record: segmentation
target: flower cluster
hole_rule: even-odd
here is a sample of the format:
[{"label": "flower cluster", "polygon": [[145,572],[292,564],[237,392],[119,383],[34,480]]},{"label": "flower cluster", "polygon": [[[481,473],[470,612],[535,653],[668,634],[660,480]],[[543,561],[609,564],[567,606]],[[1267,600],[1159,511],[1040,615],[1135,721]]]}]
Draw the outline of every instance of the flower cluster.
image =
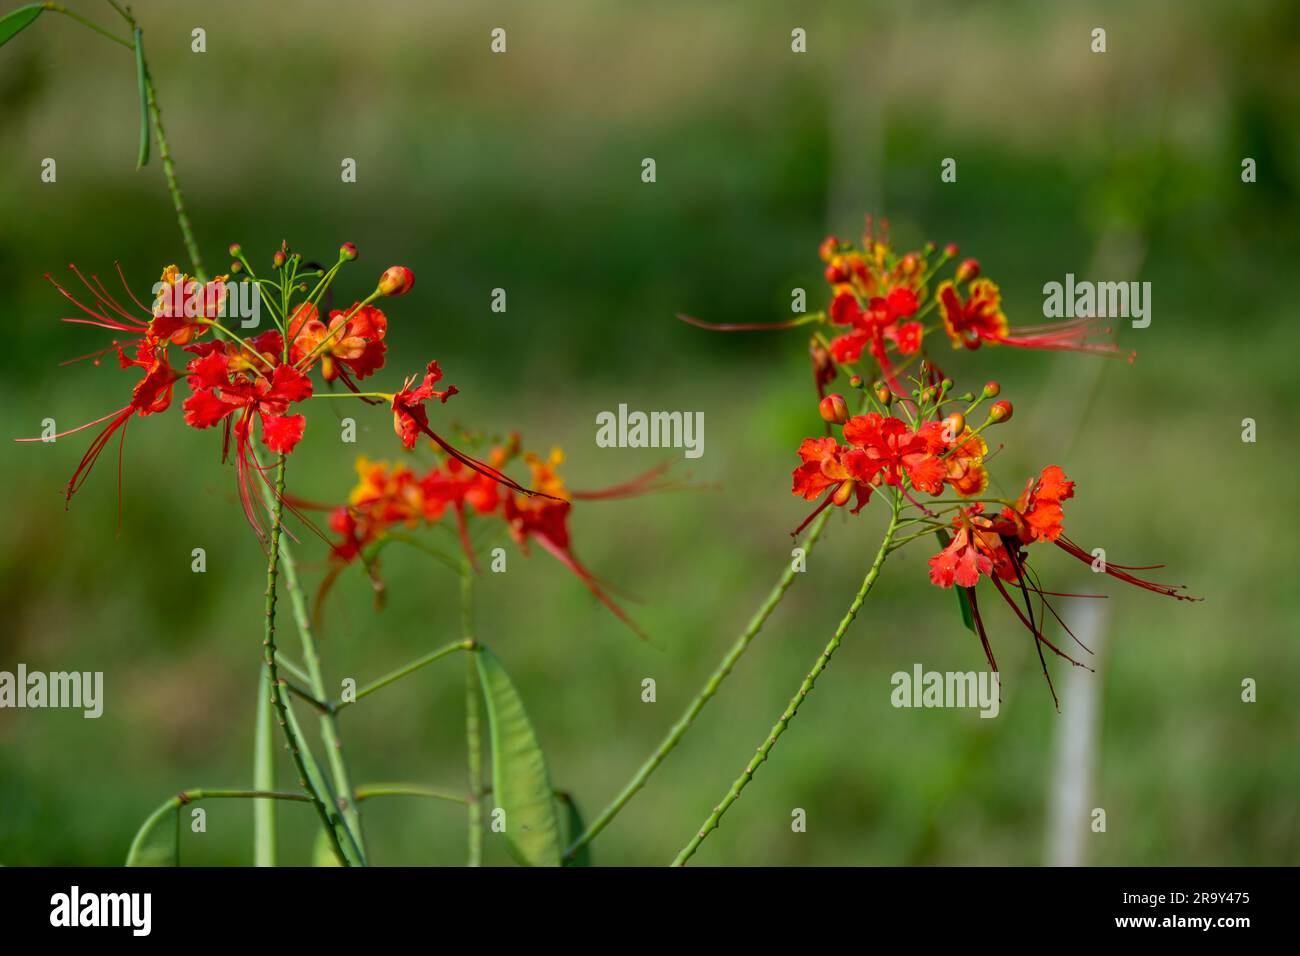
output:
[{"label": "flower cluster", "polygon": [[[478,570],[468,519],[498,519],[526,557],[533,542],[563,563],[593,595],[638,635],[645,636],[633,619],[609,596],[608,587],[581,563],[572,548],[568,521],[574,501],[629,497],[669,487],[660,480],[666,466],[657,467],[621,485],[595,491],[571,491],[558,472],[565,456],[557,447],[547,456],[522,451],[518,434],[512,434],[508,440],[491,448],[487,463],[492,473],[472,470],[439,444],[440,462],[421,472],[405,464],[359,458],[356,463],[357,481],[346,503],[331,510],[328,526],[339,536],[332,549],[333,564],[318,595],[319,604],[343,568],[358,561],[366,567],[378,594],[384,590],[376,559],[380,549],[395,541],[410,541],[407,532],[439,524],[450,514],[468,566]],[[520,493],[493,476],[519,460],[530,470],[532,493]]]},{"label": "flower cluster", "polygon": [[[801,462],[793,471],[792,493],[807,500],[823,500],[794,533],[798,533],[823,509],[855,502],[850,513],[861,511],[877,489],[892,487],[908,509],[900,527],[914,530],[896,543],[895,548],[934,534],[942,548],[928,560],[930,582],[942,588],[957,588],[993,670],[998,669],[979,611],[975,587],[985,578],[1040,645],[1079,665],[1042,633],[1047,613],[1064,625],[1047,598],[1061,595],[1043,589],[1028,562],[1028,547],[1044,541],[1116,579],[1181,600],[1192,600],[1181,588],[1145,580],[1133,572],[1160,568],[1116,565],[1095,557],[1064,534],[1064,503],[1074,496],[1075,485],[1058,465],[1049,465],[1027,482],[1017,499],[985,497],[989,486],[988,447],[983,432],[1012,418],[1012,404],[1002,399],[991,403],[983,423],[972,430],[966,419],[1002,390],[996,381],[986,384],[979,394],[953,395],[953,383],[927,362],[908,397],[900,397],[882,381],[868,389],[856,375],[852,382],[862,391],[863,413],[850,416],[843,395],[829,395],[820,403],[821,418],[842,428],[842,443],[833,436],[807,437],[797,449]],[[1021,592],[1023,608],[1012,595],[1012,588]]]},{"label": "flower cluster", "polygon": [[[456,450],[431,428],[425,404],[435,398],[445,403],[458,390],[435,388],[442,375],[436,362],[430,362],[424,375],[410,377],[396,393],[360,392],[356,383],[384,368],[388,317],[373,302],[383,297],[404,295],[415,284],[412,271],[398,265],[385,270],[370,295],[345,309],[328,311],[328,321],[320,316],[341,266],[357,258],[356,246],[346,243],[331,268],[307,264],[285,244],[272,257],[272,273],[259,278],[237,244],[229,247],[233,259],[229,274],[202,283],[170,265],[163,271],[153,305],[147,309],[132,292],[118,267],[119,277],[138,313],[120,303],[94,274],[88,279],[74,266],[70,268],[91,296],[83,303],[51,278],[55,288],[84,314],[65,320],[106,329],[121,336],[89,359],[115,351],[122,368],[140,370],[128,404],[94,421],[53,436],[57,438],[103,424],[67,484],[66,495],[69,501],[115,434],[121,446],[129,420],[162,412],[170,408],[175,384],[183,378],[191,393],[182,402],[184,422],[197,429],[223,428],[222,461],[229,457],[232,436],[240,499],[245,515],[261,539],[264,535],[255,506],[255,476],[275,494],[254,444],[255,435],[269,452],[280,457],[294,452],[308,425],[301,404],[314,397],[351,397],[392,406],[395,433],[408,449],[424,433],[460,464],[490,485],[496,481],[525,496],[532,493],[490,466]],[[222,323],[235,299],[256,305],[270,314],[276,327],[247,339]],[[345,392],[317,394],[311,374],[315,371],[325,386],[342,383]],[[242,289],[227,281],[240,273]]]},{"label": "flower cluster", "polygon": [[998,284],[981,275],[981,263],[971,257],[958,262],[952,275],[931,289],[943,267],[959,258],[959,247],[951,243],[940,249],[932,241],[913,251],[897,251],[890,242],[888,222],[882,221],[878,229],[869,216],[860,246],[831,235],[818,247],[825,279],[831,290],[827,309],[779,323],[709,324],[681,314],[679,318],[691,324],[719,331],[749,331],[793,328],[813,323],[828,326],[830,337],[818,331],[809,344],[819,398],[843,368],[854,374],[864,354],[871,358],[887,386],[899,397],[908,393],[900,375],[909,364],[924,355],[927,334],[942,331],[953,348],[975,350],[986,344],[1028,349],[1074,351],[1113,356],[1120,354],[1117,344],[1104,338],[1112,332],[1104,321],[1088,318],[1012,329],[1004,313]]}]

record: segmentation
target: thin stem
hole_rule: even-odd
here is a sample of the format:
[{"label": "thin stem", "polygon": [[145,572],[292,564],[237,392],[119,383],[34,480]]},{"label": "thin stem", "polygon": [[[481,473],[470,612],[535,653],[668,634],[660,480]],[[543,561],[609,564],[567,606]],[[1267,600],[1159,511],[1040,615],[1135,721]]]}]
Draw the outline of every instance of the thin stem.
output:
[{"label": "thin stem", "polygon": [[363,687],[357,691],[354,699],[335,702],[333,706],[336,712],[385,687],[421,668],[454,652],[472,650],[475,645],[473,640],[463,640],[445,646],[419,658]]},{"label": "thin stem", "polygon": [[335,708],[328,700],[328,693],[319,658],[304,594],[298,579],[296,565],[288,541],[282,540],[280,544],[281,560],[292,610],[300,637],[304,660],[312,695],[301,695],[321,711],[320,726],[321,737],[330,768],[338,803],[346,824],[362,857],[366,854],[361,818],[353,800],[347,798],[352,792],[351,778],[344,755]]},{"label": "thin stem", "polygon": [[[467,820],[468,867],[481,866],[483,838],[483,808],[481,803],[482,777],[482,745],[480,725],[480,692],[475,655],[467,655],[466,688],[466,725],[468,789]],[[462,635],[467,642],[474,644],[473,586],[474,572],[466,558],[460,567]]]},{"label": "thin stem", "polygon": [[337,857],[343,866],[350,864],[340,844],[331,815],[317,790],[311,784],[298,737],[291,729],[281,688],[276,659],[275,632],[275,619],[283,510],[284,506],[285,468],[285,455],[277,456],[275,487],[268,554],[265,609],[266,615],[264,646],[264,658],[269,680],[271,700],[303,787],[307,792],[328,834]]},{"label": "thin stem", "polygon": [[354,796],[357,802],[380,796],[406,796],[425,797],[463,804],[469,803],[465,796],[453,791],[413,784],[400,783],[392,784],[371,784],[358,787]]},{"label": "thin stem", "polygon": [[773,727],[766,738],[722,800],[707,818],[699,830],[675,858],[672,866],[684,866],[710,832],[717,828],[722,817],[751,780],[759,765],[765,761],[779,738],[785,731],[820,674],[828,664],[876,581],[885,561],[897,525],[903,499],[899,494],[895,499],[890,523],[875,557],[854,599],[829,642]]},{"label": "thin stem", "polygon": [[125,47],[129,50],[134,50],[133,43],[110,32],[104,28],[70,10],[61,4],[52,2],[46,2],[42,5],[49,11],[65,15],[105,37]]},{"label": "thin stem", "polygon": [[[681,740],[698,714],[715,693],[753,641],[794,580],[796,572],[791,561],[751,619],[748,625],[723,658],[706,683],[651,755],[640,767],[629,782],[565,852],[565,861],[573,860],[580,850],[602,831],[641,788],[656,769]],[[810,555],[827,522],[831,511],[826,511],[815,520],[804,543],[805,554]]]},{"label": "thin stem", "polygon": [[146,95],[159,148],[159,156],[183,240],[194,268],[194,272],[199,281],[207,282],[207,275],[198,248],[177,179],[168,142],[162,122],[160,109],[149,69],[146,61],[144,65],[144,80]]}]

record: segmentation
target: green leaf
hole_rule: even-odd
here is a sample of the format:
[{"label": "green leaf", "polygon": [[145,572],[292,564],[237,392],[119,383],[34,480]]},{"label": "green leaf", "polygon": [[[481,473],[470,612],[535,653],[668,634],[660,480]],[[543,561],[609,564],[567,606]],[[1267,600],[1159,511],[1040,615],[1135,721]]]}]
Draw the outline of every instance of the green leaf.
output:
[{"label": "green leaf", "polygon": [[17,9],[0,19],[0,46],[2,46],[34,21],[44,9],[43,4],[31,4]]},{"label": "green leaf", "polygon": [[137,169],[143,168],[148,162],[150,154],[149,110],[147,90],[147,75],[142,45],[142,32],[138,26],[134,31],[134,47],[137,69],[137,78],[141,117],[139,147]]},{"label": "green leaf", "polygon": [[179,797],[172,797],[158,808],[142,825],[133,840],[126,861],[127,867],[179,866],[180,813],[181,801]]},{"label": "green leaf", "polygon": [[[566,848],[585,832],[586,826],[578,807],[571,795],[562,791],[557,791],[555,795],[562,807],[561,816],[561,824],[562,846]],[[588,843],[581,848],[571,861],[567,862],[565,866],[580,867],[591,867],[590,844]]]},{"label": "green leaf", "polygon": [[559,820],[544,758],[535,733],[516,690],[499,661],[489,650],[479,647],[474,655],[487,708],[492,756],[493,797],[497,807],[505,812],[505,832],[508,849],[519,863],[532,866],[560,866],[562,851]]}]

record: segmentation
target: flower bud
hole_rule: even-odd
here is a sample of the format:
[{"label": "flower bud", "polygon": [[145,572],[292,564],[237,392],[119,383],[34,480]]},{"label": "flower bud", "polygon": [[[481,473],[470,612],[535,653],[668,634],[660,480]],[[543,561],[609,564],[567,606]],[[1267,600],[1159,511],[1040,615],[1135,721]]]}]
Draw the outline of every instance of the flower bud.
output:
[{"label": "flower bud", "polygon": [[232,243],[229,247],[229,255],[234,258],[239,258],[242,253],[242,246],[238,243]]},{"label": "flower bud", "polygon": [[1000,384],[995,381],[990,381],[985,384],[982,393],[982,398],[996,398],[1000,393]]},{"label": "flower bud", "polygon": [[284,267],[287,260],[286,254],[282,251],[277,250],[273,256],[273,266],[278,269]]},{"label": "flower bud", "polygon": [[831,260],[824,271],[824,275],[827,282],[833,285],[849,281],[849,274],[846,269],[843,257],[836,255]]},{"label": "flower bud", "polygon": [[980,274],[980,267],[978,261],[972,258],[968,258],[959,265],[956,271],[956,281],[959,283],[964,283],[974,279]]},{"label": "flower bud", "polygon": [[928,256],[934,253],[937,245],[932,241],[927,241],[923,247],[923,255]]},{"label": "flower bud", "polygon": [[384,296],[396,296],[403,295],[410,291],[414,283],[414,276],[411,270],[402,266],[394,266],[387,269],[382,275],[378,284],[378,289]]},{"label": "flower bud", "polygon": [[1009,401],[1005,400],[1001,400],[994,403],[989,412],[989,421],[993,423],[1000,423],[1008,421],[1012,417],[1013,407]]},{"label": "flower bud", "polygon": [[243,270],[243,266],[241,262],[237,261],[234,261],[230,264],[229,271],[232,275],[241,273]]},{"label": "flower bud", "polygon": [[827,237],[819,246],[819,255],[822,260],[829,263],[831,259],[835,256],[841,243],[838,237],[832,235]]},{"label": "flower bud", "polygon": [[883,406],[888,406],[892,400],[892,393],[888,385],[883,382],[877,382],[874,387],[874,391],[878,402]]},{"label": "flower bud", "polygon": [[358,251],[356,246],[350,242],[345,242],[340,249],[340,259],[348,261],[355,261],[358,257]]},{"label": "flower bud", "polygon": [[944,255],[948,258],[955,258],[959,253],[959,246],[953,243],[949,243],[944,248]]},{"label": "flower bud", "polygon": [[850,377],[849,382],[850,386],[855,389],[860,389],[864,386],[864,381],[860,375],[855,374]]},{"label": "flower bud", "polygon": [[832,496],[835,505],[843,505],[849,501],[853,491],[854,481],[848,478],[838,486]]},{"label": "flower bud", "polygon": [[964,415],[959,412],[954,412],[943,419],[943,429],[945,436],[949,435],[953,436],[952,440],[961,435],[965,429],[966,423]]},{"label": "flower bud", "polygon": [[917,271],[920,261],[917,255],[913,253],[906,253],[901,260],[901,267],[903,275],[909,275]]},{"label": "flower bud", "polygon": [[826,422],[834,424],[843,424],[849,419],[849,412],[847,404],[843,396],[839,394],[831,394],[822,399],[819,406],[819,413]]}]

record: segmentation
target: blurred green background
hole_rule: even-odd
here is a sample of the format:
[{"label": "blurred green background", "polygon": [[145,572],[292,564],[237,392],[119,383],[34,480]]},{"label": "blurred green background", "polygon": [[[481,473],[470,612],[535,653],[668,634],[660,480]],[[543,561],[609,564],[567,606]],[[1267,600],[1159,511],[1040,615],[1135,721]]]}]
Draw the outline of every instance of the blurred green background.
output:
[{"label": "blurred green background", "polygon": [[[479,580],[478,631],[509,667],[536,724],[555,780],[593,817],[660,740],[780,573],[806,504],[788,494],[798,440],[817,431],[803,333],[718,336],[673,321],[676,310],[723,322],[786,318],[794,286],[825,304],[816,245],[828,232],[857,237],[866,212],[888,216],[899,245],[955,241],[1000,283],[1013,325],[1041,322],[1041,285],[1065,276],[1151,281],[1153,324],[1119,335],[1137,363],[992,349],[956,354],[933,338],[934,357],[965,387],[998,377],[1017,409],[993,468],[1004,492],[1053,461],[1079,482],[1068,533],[1123,564],[1163,563],[1205,603],[1184,605],[1108,580],[1102,666],[1080,685],[1053,664],[1063,700],[1056,714],[1023,628],[986,598],[1005,689],[1001,716],[890,707],[893,671],[979,669],[981,649],[925,573],[928,546],[900,553],[770,761],[695,859],[706,864],[1033,864],[1046,861],[1058,730],[1097,692],[1097,758],[1087,805],[1107,810],[1107,831],[1082,841],[1093,864],[1296,864],[1300,855],[1294,518],[1285,500],[1294,480],[1297,206],[1300,179],[1299,8],[1278,3],[996,3],[658,4],[136,3],[180,178],[210,271],[236,239],[262,264],[282,238],[320,258],[352,240],[362,251],[337,288],[362,296],[383,266],[404,262],[419,277],[413,294],[391,304],[386,389],[435,356],[462,391],[435,419],[566,448],[572,487],[616,483],[665,459],[663,451],[597,449],[594,415],[618,406],[705,412],[705,456],[677,469],[717,488],[575,507],[575,550],[598,573],[644,599],[632,611],[655,638],[641,644],[544,552]],[[118,532],[112,451],[66,513],[61,493],[90,433],[47,445],[6,445],[0,668],[104,670],[106,707],[98,721],[67,711],[0,710],[0,864],[118,864],[146,813],[179,788],[249,785],[264,567],[213,434],[184,428],[176,408],[130,425]],[[59,322],[70,311],[41,276],[76,263],[105,276],[119,259],[140,296],[183,251],[156,160],[134,172],[137,110],[132,56],[66,18],[47,15],[0,51],[1,393],[9,435],[36,435],[47,415],[66,428],[120,407],[135,375],[61,361],[107,344],[107,333]],[[685,843],[767,733],[845,609],[876,546],[882,509],[834,519],[810,566],[686,740],[593,847],[597,864],[664,864]],[[385,561],[390,603],[376,616],[362,574],[345,575],[327,607],[322,649],[331,678],[370,679],[457,635],[456,580],[430,559],[392,550]],[[345,712],[343,734],[356,778],[464,786],[463,665],[453,657]],[[359,443],[339,443],[331,409],[312,407],[306,438],[289,463],[290,488],[307,499],[342,501],[352,483],[354,454],[399,455],[387,411],[358,409]],[[364,807],[373,860],[391,865],[463,862],[464,812],[453,804],[393,799]],[[184,835],[185,863],[243,864],[251,860],[251,807],[230,801],[208,804],[208,833]],[[282,807],[282,857],[307,862],[314,829],[309,807]],[[1060,591],[1097,588],[1084,567],[1055,552],[1034,557]],[[326,568],[323,545],[308,536],[298,552],[312,587]],[[108,4],[79,2],[74,9],[110,25]],[[489,53],[491,28],[508,30],[508,53]],[[1258,160],[1258,183],[1241,183],[1242,157]],[[58,183],[40,182],[42,158],[57,158]],[[939,182],[942,158],[958,160],[958,182]],[[808,53],[790,52],[792,28],[808,30]],[[1107,29],[1107,53],[1090,53],[1090,30]],[[193,547],[207,549],[207,574],[190,572]],[[357,160],[357,183],[340,183],[342,158]],[[508,312],[488,310],[494,287],[507,289]],[[641,183],[642,158],[657,160],[657,183]],[[641,702],[642,678],[656,678],[658,702]],[[1245,677],[1258,681],[1258,703],[1240,702]],[[807,833],[791,833],[792,809],[807,810]],[[202,26],[208,52],[191,53],[191,29]],[[1258,442],[1240,440],[1245,417],[1257,421]],[[506,861],[498,837],[489,837],[488,861]]]}]

